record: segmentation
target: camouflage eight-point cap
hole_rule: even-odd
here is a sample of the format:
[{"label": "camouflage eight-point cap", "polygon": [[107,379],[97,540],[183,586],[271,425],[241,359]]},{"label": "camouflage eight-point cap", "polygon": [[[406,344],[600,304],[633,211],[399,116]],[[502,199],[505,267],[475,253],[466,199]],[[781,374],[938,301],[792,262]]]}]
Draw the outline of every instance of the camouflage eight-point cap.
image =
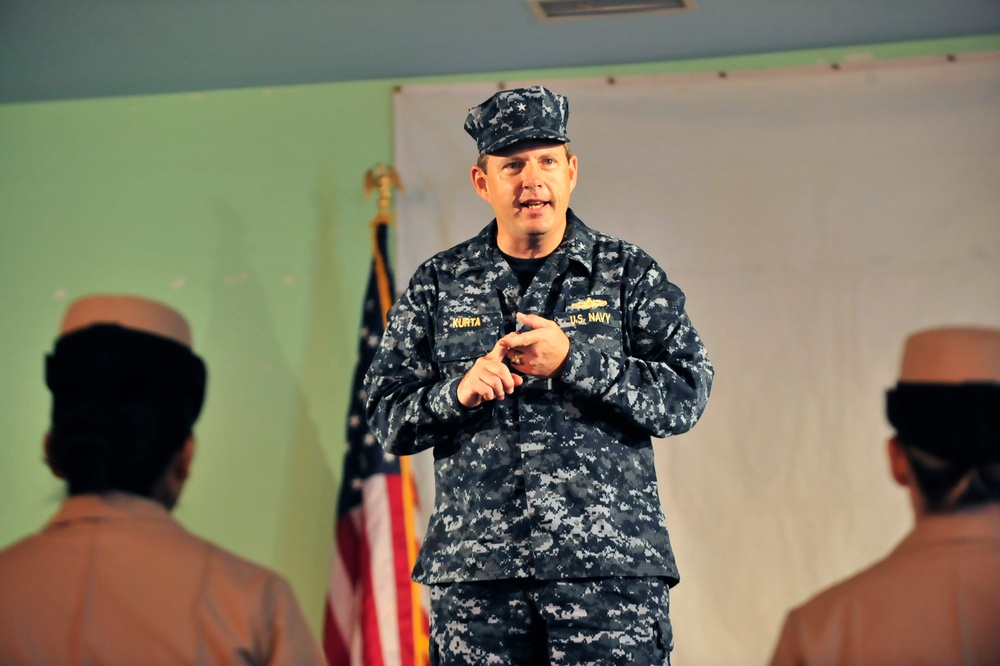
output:
[{"label": "camouflage eight-point cap", "polygon": [[479,105],[470,109],[464,128],[476,141],[480,154],[494,154],[519,142],[530,140],[550,140],[566,143],[570,140],[565,131],[569,113],[567,98],[540,86],[500,91]]}]

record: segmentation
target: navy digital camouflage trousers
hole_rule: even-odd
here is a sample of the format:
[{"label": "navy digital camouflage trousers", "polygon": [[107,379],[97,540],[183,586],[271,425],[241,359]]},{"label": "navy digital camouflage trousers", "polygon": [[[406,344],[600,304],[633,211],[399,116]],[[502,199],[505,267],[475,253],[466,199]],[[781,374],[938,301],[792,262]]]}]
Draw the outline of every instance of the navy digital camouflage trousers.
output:
[{"label": "navy digital camouflage trousers", "polygon": [[431,585],[431,666],[498,665],[538,666],[546,664],[572,665],[591,664],[609,665],[634,664],[641,666],[668,665],[673,639],[669,615],[669,587],[665,580],[655,577],[553,580],[511,580],[468,582]]}]

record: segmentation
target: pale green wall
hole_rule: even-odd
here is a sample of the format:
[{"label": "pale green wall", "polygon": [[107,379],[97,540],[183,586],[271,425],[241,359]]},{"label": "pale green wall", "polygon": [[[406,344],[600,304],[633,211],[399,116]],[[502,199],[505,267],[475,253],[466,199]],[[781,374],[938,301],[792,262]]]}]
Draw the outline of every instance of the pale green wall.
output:
[{"label": "pale green wall", "polygon": [[[282,571],[291,579],[315,627],[319,628],[331,551],[331,534],[361,299],[369,258],[369,221],[376,210],[362,190],[363,173],[378,162],[392,162],[392,86],[399,84],[768,68],[841,61],[847,54],[865,52],[881,59],[1000,48],[1000,36],[671,63],[304,86],[0,106],[0,373],[4,384],[0,412],[0,548],[34,530],[58,507],[62,488],[41,463],[41,438],[47,423],[48,395],[42,382],[42,360],[53,339],[62,310],[70,299],[95,291],[140,293],[169,302],[189,315],[197,348],[208,361],[210,380],[193,477],[176,513],[189,528],[249,558]],[[464,109],[455,109],[457,125],[464,121]]]},{"label": "pale green wall", "polygon": [[48,396],[42,381],[42,361],[68,300],[95,291],[141,293],[173,304],[191,318],[197,348],[210,365],[207,404],[196,430],[199,442],[193,476],[176,513],[188,527],[248,557],[288,572],[317,626],[330,558],[330,540],[363,280],[369,263],[369,223],[376,206],[362,194],[363,172],[378,162],[391,162],[391,88],[382,82],[0,106],[0,341],[0,375],[5,378],[0,410],[0,545],[36,529],[57,508],[62,489],[41,463],[40,442],[46,427]]}]

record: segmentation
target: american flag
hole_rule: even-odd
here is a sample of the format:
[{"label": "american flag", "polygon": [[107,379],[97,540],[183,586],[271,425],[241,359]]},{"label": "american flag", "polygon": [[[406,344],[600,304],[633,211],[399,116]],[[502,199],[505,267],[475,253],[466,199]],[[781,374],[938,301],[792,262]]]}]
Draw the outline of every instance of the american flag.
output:
[{"label": "american flag", "polygon": [[373,225],[373,256],[361,323],[358,361],[355,371],[347,431],[347,445],[336,517],[334,555],[324,623],[324,649],[329,666],[425,666],[428,662],[428,614],[418,585],[409,578],[421,539],[416,488],[408,460],[384,453],[366,424],[364,413],[365,397],[363,381],[385,327],[385,318],[393,297],[393,280],[385,253],[388,219],[376,219]]}]

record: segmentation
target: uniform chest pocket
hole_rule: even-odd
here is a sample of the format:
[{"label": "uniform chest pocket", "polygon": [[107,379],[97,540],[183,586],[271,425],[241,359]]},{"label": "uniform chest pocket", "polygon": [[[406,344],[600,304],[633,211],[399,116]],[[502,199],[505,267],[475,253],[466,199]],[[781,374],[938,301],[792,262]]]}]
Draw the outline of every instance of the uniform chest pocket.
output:
[{"label": "uniform chest pocket", "polygon": [[504,334],[504,321],[502,313],[498,312],[464,314],[458,313],[441,318],[436,324],[436,338],[433,352],[435,362],[442,365],[455,364],[470,366],[478,358],[490,351]]},{"label": "uniform chest pocket", "polygon": [[606,352],[620,354],[623,348],[622,318],[620,312],[606,307],[597,309],[581,310],[572,309],[556,314],[554,318],[569,338],[597,347]]}]

